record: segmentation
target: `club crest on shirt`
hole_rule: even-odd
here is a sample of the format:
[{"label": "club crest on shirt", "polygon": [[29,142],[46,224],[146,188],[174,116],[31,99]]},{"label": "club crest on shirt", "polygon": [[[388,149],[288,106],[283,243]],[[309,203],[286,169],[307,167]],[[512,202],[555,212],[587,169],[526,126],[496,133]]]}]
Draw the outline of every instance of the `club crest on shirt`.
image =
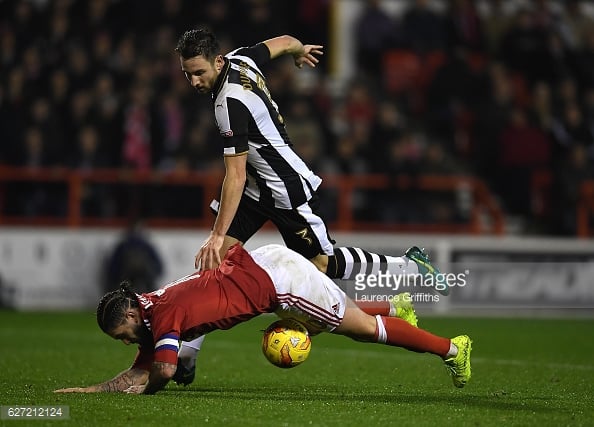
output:
[{"label": "club crest on shirt", "polygon": [[233,135],[233,131],[231,130],[227,130],[229,131],[220,132],[220,135],[224,137],[232,137]]}]

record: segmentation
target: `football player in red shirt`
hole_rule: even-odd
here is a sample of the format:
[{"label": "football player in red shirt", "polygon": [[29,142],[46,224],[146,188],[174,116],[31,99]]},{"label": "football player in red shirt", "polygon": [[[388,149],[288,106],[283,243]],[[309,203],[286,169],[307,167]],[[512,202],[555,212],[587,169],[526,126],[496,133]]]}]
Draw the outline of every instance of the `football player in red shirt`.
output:
[{"label": "football player in red shirt", "polygon": [[56,392],[123,392],[153,394],[163,388],[176,372],[180,340],[188,341],[218,329],[227,329],[264,313],[275,313],[282,318],[291,318],[302,322],[312,334],[327,332],[343,335],[359,341],[378,343],[405,348],[412,351],[433,353],[443,359],[456,387],[463,387],[471,376],[470,362],[471,342],[469,336],[463,335],[450,339],[434,335],[397,317],[373,316],[364,312],[327,276],[301,255],[281,245],[266,245],[249,253],[238,243],[230,249],[223,261],[216,269],[193,273],[150,293],[136,295],[126,284],[102,297],[97,310],[97,320],[100,327],[106,334],[127,344],[139,344],[139,350],[135,360],[130,368],[109,381],[88,387],[60,389]]}]

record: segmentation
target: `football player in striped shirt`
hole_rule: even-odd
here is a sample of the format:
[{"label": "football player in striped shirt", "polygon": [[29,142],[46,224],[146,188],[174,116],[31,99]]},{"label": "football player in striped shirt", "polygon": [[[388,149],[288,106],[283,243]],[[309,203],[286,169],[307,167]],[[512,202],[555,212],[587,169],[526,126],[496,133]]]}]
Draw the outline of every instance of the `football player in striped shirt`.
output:
[{"label": "football player in striped shirt", "polygon": [[151,293],[135,294],[126,282],[118,290],[107,293],[100,301],[97,310],[98,326],[108,335],[127,344],[139,344],[139,349],[135,360],[130,368],[110,380],[96,385],[61,389],[56,392],[121,392],[153,394],[165,387],[177,370],[179,343],[218,329],[227,329],[264,313],[276,313],[279,317],[294,319],[304,324],[312,335],[322,332],[329,332],[349,337],[358,341],[376,343],[405,348],[418,353],[429,352],[442,358],[455,386],[464,387],[471,375],[470,357],[471,341],[467,335],[461,335],[451,339],[438,336],[416,327],[397,317],[373,316],[362,311],[335,283],[301,255],[281,245],[266,245],[249,253],[237,243],[228,252],[222,263],[215,269],[191,273]]},{"label": "football player in striped shirt", "polygon": [[[289,35],[278,36],[249,47],[238,48],[225,55],[221,55],[215,34],[206,29],[187,30],[179,39],[175,49],[179,55],[181,69],[191,86],[201,93],[211,95],[216,123],[222,138],[224,160],[226,171],[219,200],[210,204],[217,214],[211,233],[195,256],[195,267],[203,271],[217,267],[229,248],[236,243],[244,244],[269,220],[275,224],[287,246],[307,258],[321,271],[333,279],[353,279],[363,274],[417,274],[438,276],[439,272],[429,261],[428,256],[418,247],[409,248],[403,256],[391,256],[373,253],[357,247],[335,247],[323,218],[319,215],[319,201],[317,191],[322,181],[294,151],[281,114],[267,87],[261,67],[268,62],[283,55],[291,55],[297,67],[315,67],[323,53],[323,46],[306,44]],[[192,381],[195,359],[201,340],[183,346],[180,355],[187,370],[187,379],[179,379],[184,384]],[[434,289],[445,295],[450,290],[446,285]],[[388,313],[392,308],[388,302],[383,302],[381,309]]]}]

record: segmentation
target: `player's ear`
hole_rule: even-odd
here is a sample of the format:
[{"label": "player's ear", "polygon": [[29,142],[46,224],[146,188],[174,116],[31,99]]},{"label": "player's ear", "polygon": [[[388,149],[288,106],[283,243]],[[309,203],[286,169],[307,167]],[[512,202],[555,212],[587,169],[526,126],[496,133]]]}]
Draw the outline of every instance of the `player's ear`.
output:
[{"label": "player's ear", "polygon": [[128,321],[129,320],[135,321],[139,319],[140,318],[139,314],[137,310],[132,308],[128,310],[127,310],[125,315],[125,319]]},{"label": "player's ear", "polygon": [[220,54],[215,57],[215,69],[219,72],[221,71],[224,65],[224,60],[222,55]]}]

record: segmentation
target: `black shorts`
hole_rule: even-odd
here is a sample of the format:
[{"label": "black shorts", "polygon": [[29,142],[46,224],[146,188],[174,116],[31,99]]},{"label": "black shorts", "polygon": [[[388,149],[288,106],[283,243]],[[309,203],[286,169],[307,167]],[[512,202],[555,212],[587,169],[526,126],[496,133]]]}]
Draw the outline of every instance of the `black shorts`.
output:
[{"label": "black shorts", "polygon": [[[264,206],[243,194],[236,214],[226,234],[245,244],[269,219],[275,224],[284,241],[286,246],[302,255],[307,259],[311,259],[320,254],[333,255],[333,246],[334,242],[329,236],[327,227],[322,218],[318,215],[319,200],[316,193],[310,200],[297,208],[293,209],[283,209]],[[210,205],[214,208],[218,206],[218,202]]]}]

